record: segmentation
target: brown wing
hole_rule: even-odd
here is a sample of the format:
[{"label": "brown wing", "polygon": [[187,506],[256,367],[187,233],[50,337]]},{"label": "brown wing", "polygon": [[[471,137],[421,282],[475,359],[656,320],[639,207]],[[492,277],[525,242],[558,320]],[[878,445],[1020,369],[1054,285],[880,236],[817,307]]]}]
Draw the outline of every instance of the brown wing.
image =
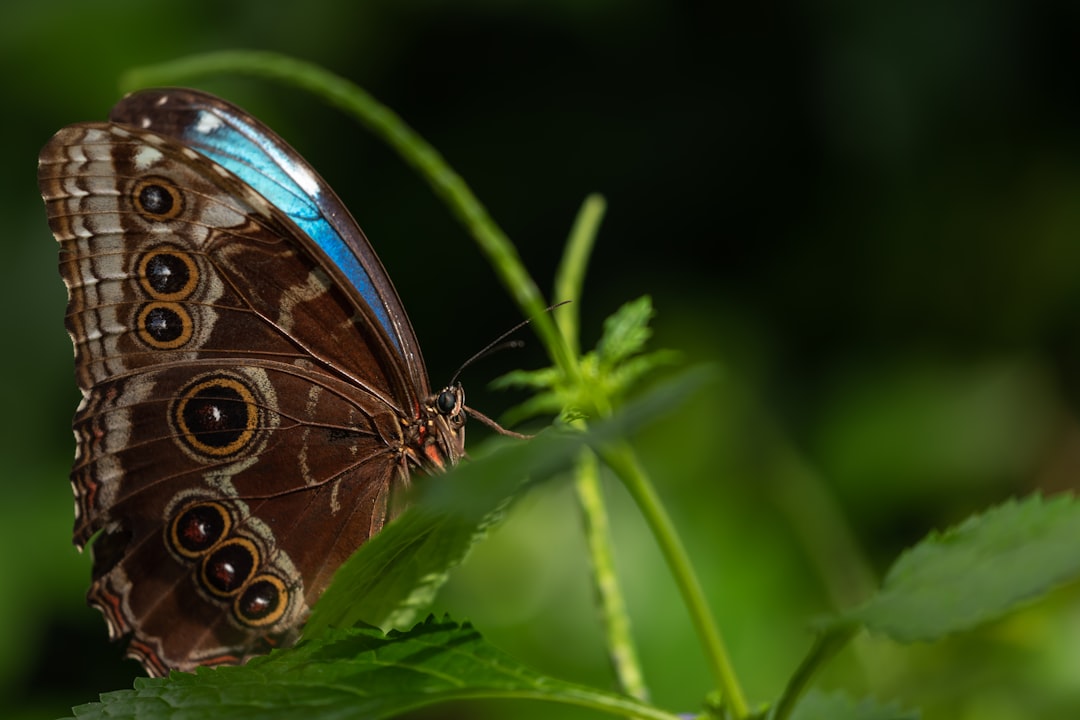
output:
[{"label": "brown wing", "polygon": [[387,491],[402,467],[402,419],[416,416],[409,389],[401,387],[386,341],[357,322],[356,308],[303,249],[289,220],[246,186],[198,154],[158,135],[111,124],[84,124],[63,129],[42,149],[38,177],[53,232],[61,243],[60,270],[69,289],[68,326],[75,347],[77,380],[84,396],[75,420],[77,455],[71,478],[76,497],[75,543],[81,548],[98,530],[91,603],[103,611],[114,637],[130,635],[129,651],[153,674],[218,662],[237,662],[291,637],[338,564],[383,523]]}]

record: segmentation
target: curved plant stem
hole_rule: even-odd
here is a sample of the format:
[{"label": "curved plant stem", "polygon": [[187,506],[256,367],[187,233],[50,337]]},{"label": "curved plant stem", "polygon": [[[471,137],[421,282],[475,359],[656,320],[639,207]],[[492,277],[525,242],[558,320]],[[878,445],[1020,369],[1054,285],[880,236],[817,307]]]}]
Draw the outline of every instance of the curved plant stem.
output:
[{"label": "curved plant stem", "polygon": [[620,478],[631,494],[650,527],[671,570],[702,644],[711,671],[722,697],[722,701],[734,718],[744,718],[749,714],[745,697],[736,677],[718,627],[711,613],[702,588],[674,526],[631,448],[623,443],[597,449],[605,462]]},{"label": "curved plant stem", "polygon": [[240,72],[274,78],[310,91],[354,117],[378,137],[395,149],[407,163],[414,167],[470,232],[495,269],[505,287],[525,314],[533,320],[532,325],[556,365],[569,377],[578,377],[577,365],[546,309],[547,305],[538,288],[525,269],[515,248],[459,175],[451,169],[439,152],[414,131],[395,113],[358,86],[316,65],[274,53],[246,51],[228,51],[195,56],[130,72],[121,81],[125,89],[154,84],[173,83],[187,78],[227,72]]},{"label": "curved plant stem", "polygon": [[575,219],[557,271],[552,297],[555,302],[569,301],[566,305],[557,308],[554,312],[564,339],[571,354],[577,357],[580,352],[580,309],[585,273],[598,230],[606,210],[606,201],[599,194],[591,194],[585,199]]},{"label": "curved plant stem", "polygon": [[770,716],[770,720],[788,720],[799,699],[808,686],[815,673],[847,644],[858,630],[858,626],[854,624],[843,624],[829,627],[819,634],[807,655],[789,681]]},{"label": "curved plant stem", "polygon": [[[439,153],[394,113],[358,86],[315,65],[274,53],[243,51],[206,54],[129,72],[122,81],[124,90],[156,84],[173,84],[188,78],[236,71],[273,78],[308,90],[350,114],[398,152],[407,163],[413,166],[470,232],[517,304],[532,321],[532,326],[568,385],[579,386],[591,400],[598,416],[610,415],[610,398],[587,386],[577,359],[577,310],[573,310],[569,326],[560,332],[539,289],[525,269],[514,246],[458,174],[453,171]],[[600,448],[600,455],[623,480],[648,522],[671,569],[705,649],[710,668],[723,697],[723,703],[735,719],[747,717],[746,702],[732,670],[719,630],[711,615],[699,583],[673,525],[630,447],[624,444]],[[556,288],[559,300],[579,298],[586,262],[604,204],[599,198],[590,198],[584,206],[570,241]],[[615,627],[609,636],[613,654],[630,648],[628,626],[618,627],[626,612],[613,607],[604,620]],[[632,677],[637,671],[636,661],[623,663],[627,678],[619,677],[630,693],[644,692],[644,686]],[[671,717],[651,709],[642,716]]]},{"label": "curved plant stem", "polygon": [[610,661],[621,689],[630,696],[644,701],[649,698],[630,628],[630,622],[615,569],[607,515],[600,483],[596,456],[590,451],[584,451],[577,464],[577,478],[575,486],[582,513],[585,534],[593,571],[593,575],[607,642]]},{"label": "curved plant stem", "polygon": [[[609,658],[619,686],[628,695],[645,700],[648,694],[631,631],[630,621],[614,564],[614,551],[609,529],[608,517],[599,478],[596,455],[591,452],[583,452],[577,464],[576,492],[593,573],[593,580],[605,634]],[[580,352],[580,303],[588,261],[607,205],[601,195],[592,194],[585,199],[576,217],[565,247],[556,275],[553,293],[555,301],[570,301],[554,311],[557,323],[571,354],[577,356]],[[583,420],[573,424],[584,427]]]}]

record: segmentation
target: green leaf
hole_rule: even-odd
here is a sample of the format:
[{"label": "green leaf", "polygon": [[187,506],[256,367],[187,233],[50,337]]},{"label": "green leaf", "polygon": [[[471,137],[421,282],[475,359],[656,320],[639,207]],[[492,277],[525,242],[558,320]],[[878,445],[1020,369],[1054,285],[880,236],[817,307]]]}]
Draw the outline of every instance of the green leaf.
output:
[{"label": "green leaf", "polygon": [[422,613],[451,570],[498,519],[511,498],[522,489],[531,469],[534,481],[545,479],[567,465],[581,446],[582,437],[550,431],[528,442],[494,441],[482,457],[426,482],[425,491],[409,509],[367,542],[338,570],[333,582],[316,605],[305,630],[305,638],[329,626],[348,627],[358,622],[389,628],[408,627]]},{"label": "green leaf", "polygon": [[683,355],[677,351],[661,349],[659,350],[629,358],[610,370],[610,384],[619,392],[634,386],[639,379],[658,367],[666,365],[675,365]]},{"label": "green leaf", "polygon": [[430,619],[407,632],[384,634],[373,627],[336,630],[291,649],[254,659],[242,667],[200,668],[196,674],[174,673],[168,678],[138,679],[133,689],[101,695],[100,702],[76,707],[73,715],[83,719],[130,717],[145,720],[182,717],[186,720],[217,720],[227,718],[371,720],[393,717],[410,710],[452,700],[486,698],[538,699],[634,717],[675,720],[674,716],[630,698],[566,682],[536,672],[486,642],[471,625]]},{"label": "green leaf", "polygon": [[861,622],[868,628],[904,642],[936,639],[999,617],[1062,584],[1080,577],[1080,505],[1073,496],[1064,495],[1048,500],[1036,495],[1021,501],[1010,501],[940,534],[936,532],[902,555],[888,572],[880,592],[863,605],[843,615],[841,621]]},{"label": "green leaf", "polygon": [[842,693],[826,693],[811,691],[799,704],[792,716],[792,720],[918,720],[921,714],[917,711],[902,710],[896,703],[883,704],[873,698],[854,699]]},{"label": "green leaf", "polygon": [[646,295],[626,303],[605,320],[603,334],[597,346],[596,352],[602,364],[613,365],[643,350],[651,334],[648,324],[654,314],[650,297]]},{"label": "green leaf", "polygon": [[599,444],[626,436],[669,412],[711,377],[711,371],[701,367],[672,378],[621,409],[617,416],[590,429],[587,433],[548,431],[527,442],[499,439],[476,452],[477,460],[464,463],[445,475],[430,479],[414,505],[367,542],[338,570],[333,582],[316,605],[305,630],[305,637],[311,637],[331,626],[348,627],[360,622],[381,627],[409,627],[424,610],[452,567],[458,564],[470,548],[500,516],[507,503],[529,483],[541,482],[572,466],[584,444]]},{"label": "green leaf", "polygon": [[546,367],[536,370],[516,370],[508,372],[490,383],[491,387],[495,389],[519,388],[536,389],[542,389],[552,387],[561,379],[560,373],[554,367]]},{"label": "green leaf", "polygon": [[515,371],[498,378],[492,385],[499,388],[517,387],[533,390],[532,399],[508,412],[503,418],[513,424],[540,414],[559,413],[561,421],[568,423],[573,419],[604,417],[634,388],[640,378],[660,366],[675,364],[681,355],[672,351],[662,350],[644,353],[645,346],[651,334],[648,324],[654,314],[649,296],[643,296],[625,304],[605,320],[603,334],[596,348],[581,358],[578,367],[579,373],[572,379],[555,366],[531,371]]}]

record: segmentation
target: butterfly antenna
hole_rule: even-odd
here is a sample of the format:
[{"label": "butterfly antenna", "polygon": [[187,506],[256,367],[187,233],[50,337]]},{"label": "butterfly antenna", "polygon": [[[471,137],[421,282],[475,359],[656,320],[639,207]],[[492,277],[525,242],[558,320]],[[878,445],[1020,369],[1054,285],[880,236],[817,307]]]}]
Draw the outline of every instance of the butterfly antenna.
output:
[{"label": "butterfly antenna", "polygon": [[[532,318],[527,318],[501,334],[482,349],[466,360],[454,374],[449,385],[454,385],[462,372],[473,363],[500,350],[511,348],[519,348],[524,346],[524,342],[519,340],[507,340],[508,337],[530,323]],[[468,406],[464,406],[464,409],[470,417],[474,417],[500,434],[520,439],[532,439],[534,435],[520,433],[506,429],[493,419],[482,413]],[[564,301],[545,308],[545,312],[550,312],[554,309],[570,302]]]},{"label": "butterfly antenna", "polygon": [[[524,346],[524,342],[519,340],[505,340],[511,335],[531,323],[531,318],[527,318],[504,332],[479,351],[465,361],[453,375],[449,384],[454,385],[461,373],[473,363],[498,351],[511,348],[519,348]],[[546,308],[545,312],[549,312],[572,301],[568,300],[554,304]],[[479,420],[481,418],[480,414],[476,414]]]}]

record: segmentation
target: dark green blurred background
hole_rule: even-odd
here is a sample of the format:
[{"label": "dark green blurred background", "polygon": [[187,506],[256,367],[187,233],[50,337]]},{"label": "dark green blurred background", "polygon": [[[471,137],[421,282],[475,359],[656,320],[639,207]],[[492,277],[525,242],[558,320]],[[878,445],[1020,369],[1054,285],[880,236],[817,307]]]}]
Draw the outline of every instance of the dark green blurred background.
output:
[{"label": "dark green blurred background", "polygon": [[[1080,5],[1070,1],[948,0],[722,3],[649,0],[207,2],[39,2],[7,3],[0,12],[0,67],[4,84],[1,195],[8,230],[0,293],[3,309],[0,573],[0,716],[51,718],[105,690],[129,687],[137,667],[106,642],[104,624],[83,602],[90,566],[70,545],[71,501],[66,477],[74,446],[68,424],[77,400],[63,318],[65,297],[35,180],[36,153],[53,131],[70,122],[105,119],[123,70],[196,52],[235,48],[268,49],[315,61],[359,83],[395,109],[446,155],[517,244],[538,283],[548,288],[570,222],[585,193],[600,191],[610,202],[582,306],[587,344],[594,342],[603,318],[627,299],[649,292],[657,308],[655,344],[722,365],[722,379],[677,415],[661,418],[637,443],[689,546],[752,699],[774,698],[808,645],[807,618],[859,599],[866,569],[880,574],[899,551],[926,533],[1012,495],[1076,487],[1080,451],[1075,401],[1080,394]],[[475,248],[416,176],[355,124],[306,95],[255,79],[232,76],[203,83],[267,121],[312,161],[350,207],[373,241],[410,311],[436,386],[463,360],[519,318]],[[932,719],[1080,717],[1080,604],[1075,586],[1004,622],[942,643],[907,648],[863,637],[822,680],[824,685],[904,699]],[[473,620],[495,644],[562,678],[610,686],[571,495],[559,484],[532,494],[457,576],[435,609]],[[701,652],[652,541],[626,498],[611,485],[617,549],[646,674],[656,700],[670,709],[693,712],[710,686]],[[495,415],[522,397],[486,391],[485,381],[513,367],[537,367],[543,357],[534,343],[476,365],[464,376],[472,405]],[[497,706],[497,715],[526,717],[521,707]]]}]

